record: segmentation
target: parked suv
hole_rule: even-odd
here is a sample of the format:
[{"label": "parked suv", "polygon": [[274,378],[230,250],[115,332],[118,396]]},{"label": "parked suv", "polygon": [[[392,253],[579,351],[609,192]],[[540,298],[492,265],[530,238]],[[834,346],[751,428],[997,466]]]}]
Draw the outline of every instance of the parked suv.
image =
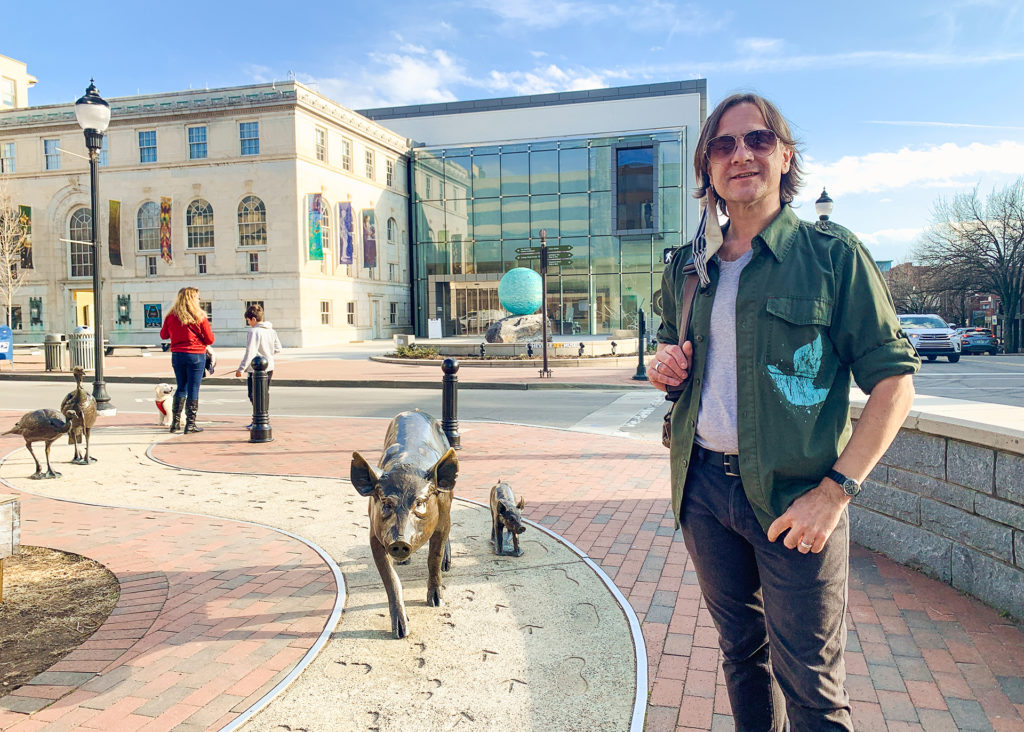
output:
[{"label": "parked suv", "polygon": [[946,356],[951,364],[960,360],[962,339],[953,327],[936,314],[906,314],[899,316],[900,326],[906,333],[910,341],[920,356],[925,358],[929,361],[935,361],[938,356]]}]

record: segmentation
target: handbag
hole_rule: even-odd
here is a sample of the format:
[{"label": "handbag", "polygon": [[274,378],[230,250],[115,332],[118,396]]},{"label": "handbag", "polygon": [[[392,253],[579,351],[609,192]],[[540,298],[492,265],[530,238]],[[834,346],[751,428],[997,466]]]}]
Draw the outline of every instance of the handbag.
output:
[{"label": "handbag", "polygon": [[[684,279],[683,288],[683,294],[679,305],[678,330],[680,347],[687,340],[692,314],[692,306],[697,289],[698,279],[695,266],[691,259],[683,268]],[[670,402],[669,407],[663,419],[662,432],[662,444],[667,448],[671,448],[671,421],[672,413],[683,391],[683,383],[667,391],[665,399]],[[690,375],[688,370],[687,379]]]}]

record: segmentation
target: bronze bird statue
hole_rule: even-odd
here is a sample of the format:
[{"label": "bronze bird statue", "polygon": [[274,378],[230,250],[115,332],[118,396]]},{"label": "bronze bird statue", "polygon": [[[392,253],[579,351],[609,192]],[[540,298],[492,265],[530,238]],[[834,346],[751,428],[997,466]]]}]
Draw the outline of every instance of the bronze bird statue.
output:
[{"label": "bronze bird statue", "polygon": [[[77,366],[72,370],[76,381],[76,388],[65,396],[60,409],[61,413],[69,416],[71,423],[69,434],[69,444],[75,445],[75,455],[71,462],[75,464],[86,465],[97,460],[89,456],[89,449],[91,430],[97,419],[96,400],[83,388],[82,383],[85,373],[83,367]],[[84,456],[79,449],[79,444],[84,439]]]},{"label": "bronze bird statue", "polygon": [[[12,428],[3,434],[17,434],[23,436],[27,448],[35,461],[36,471],[30,478],[37,479],[58,478],[62,475],[52,470],[50,463],[50,449],[53,442],[59,437],[69,431],[71,424],[70,414],[67,421],[63,420],[60,413],[52,409],[40,409],[24,414]],[[39,462],[32,449],[32,442],[45,441],[45,451],[47,472],[43,473]]]}]

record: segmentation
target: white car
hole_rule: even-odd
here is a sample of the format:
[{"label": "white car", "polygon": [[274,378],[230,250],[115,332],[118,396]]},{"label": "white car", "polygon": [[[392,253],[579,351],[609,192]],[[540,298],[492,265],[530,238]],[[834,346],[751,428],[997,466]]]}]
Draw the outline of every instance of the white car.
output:
[{"label": "white car", "polygon": [[936,314],[907,314],[898,316],[901,328],[905,331],[911,343],[920,355],[930,361],[935,361],[938,356],[946,356],[951,364],[960,361],[962,345],[962,336],[949,324]]}]

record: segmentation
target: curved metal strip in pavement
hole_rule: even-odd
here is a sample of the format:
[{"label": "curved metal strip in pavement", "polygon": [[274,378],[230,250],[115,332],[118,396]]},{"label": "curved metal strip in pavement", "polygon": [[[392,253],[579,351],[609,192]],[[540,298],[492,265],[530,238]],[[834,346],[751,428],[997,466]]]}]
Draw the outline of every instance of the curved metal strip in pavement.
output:
[{"label": "curved metal strip in pavement", "polygon": [[[46,499],[96,507],[164,513],[205,518],[216,518],[266,529],[285,535],[302,543],[316,552],[330,569],[335,580],[338,590],[332,611],[316,641],[296,663],[291,671],[276,685],[233,720],[222,728],[219,732],[230,732],[237,729],[284,691],[314,659],[326,644],[343,611],[347,593],[343,573],[331,557],[317,544],[286,530],[261,523],[198,513],[137,506],[121,506],[46,496],[15,487],[0,477],[0,484],[19,492]],[[179,471],[183,468],[153,458],[148,451],[157,443],[152,443],[146,454],[157,463]],[[19,447],[0,458],[1,465],[15,453],[26,448]],[[193,471],[198,472],[228,472],[224,471]]]},{"label": "curved metal strip in pavement", "polygon": [[[639,621],[631,605],[611,579],[587,554],[562,536],[542,525],[524,517],[523,521],[546,534],[579,556],[607,587],[626,617],[632,636],[636,661],[636,688],[630,732],[642,732],[645,718],[648,692],[648,671],[646,646]],[[488,505],[469,498],[454,496],[454,499],[489,509]]]}]

